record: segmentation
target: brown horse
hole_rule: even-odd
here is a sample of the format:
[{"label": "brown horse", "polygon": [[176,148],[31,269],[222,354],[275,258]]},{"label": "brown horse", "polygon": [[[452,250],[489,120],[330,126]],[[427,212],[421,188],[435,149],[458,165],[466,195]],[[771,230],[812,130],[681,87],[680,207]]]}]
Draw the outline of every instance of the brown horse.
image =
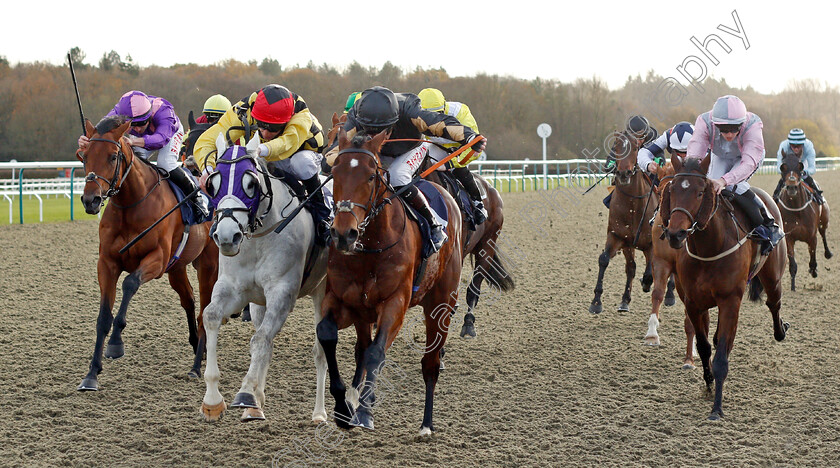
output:
[{"label": "brown horse", "polygon": [[613,136],[611,155],[617,161],[616,166],[615,187],[610,205],[606,245],[598,260],[599,270],[594,297],[589,308],[590,313],[598,314],[602,312],[603,277],[612,257],[620,250],[624,253],[626,280],[624,292],[618,311],[629,311],[632,283],[636,270],[635,249],[643,251],[646,261],[646,268],[641,281],[644,292],[648,291],[653,280],[650,268],[651,248],[651,228],[648,222],[653,216],[659,200],[651,188],[652,183],[636,163],[641,140],[626,133],[615,133]]},{"label": "brown horse", "polygon": [[[497,241],[504,223],[503,201],[498,191],[481,176],[473,174],[481,192],[486,195],[482,201],[488,213],[487,221],[475,227],[474,232],[462,218],[462,238],[465,242],[462,261],[471,255],[473,267],[473,273],[466,295],[468,309],[465,315],[460,334],[464,338],[476,337],[474,312],[480,296],[482,282],[486,279],[492,287],[502,292],[512,291],[515,286],[514,278],[506,269]],[[346,113],[339,117],[335,112],[332,118],[332,127],[327,138],[329,146],[336,141],[339,129],[346,121]],[[454,181],[451,177],[445,184],[438,169],[427,176],[428,180],[449,189]],[[428,158],[421,167],[420,172],[430,166]],[[450,189],[450,194],[455,196]]]},{"label": "brown horse", "polygon": [[816,245],[818,231],[822,238],[825,258],[829,259],[833,255],[827,244],[826,233],[829,221],[829,206],[827,201],[821,205],[816,203],[812,194],[813,189],[804,184],[802,178],[802,173],[804,166],[797,154],[783,152],[781,171],[785,187],[776,202],[782,214],[785,230],[785,237],[788,251],[789,269],[791,280],[791,290],[795,290],[795,278],[797,271],[794,248],[796,241],[805,242],[808,246],[810,258],[809,267],[809,272],[813,277],[817,277]]},{"label": "brown horse", "polygon": [[[187,232],[179,213],[169,215],[124,253],[119,250],[176,205],[175,194],[162,181],[161,174],[150,164],[135,157],[131,147],[123,137],[131,122],[118,117],[104,119],[95,127],[86,120],[86,131],[90,144],[86,151],[77,153],[87,173],[84,191],[81,200],[88,214],[97,214],[105,199],[110,199],[99,222],[99,257],[97,268],[101,299],[96,329],[96,341],[89,371],[77,390],[98,390],[97,376],[101,371],[104,340],[113,323],[112,335],[104,352],[105,357],[115,359],[124,355],[124,348],[121,335],[126,323],[126,312],[130,300],[142,284],[168,273],[170,285],[179,295],[181,305],[186,312],[190,342],[196,355],[190,376],[200,376],[200,362],[204,349],[204,331],[201,312],[209,301],[218,270],[218,249],[208,235],[210,223],[191,226]],[[187,275],[186,266],[192,262],[198,273],[201,311],[196,322],[193,290]],[[112,316],[117,281],[122,272],[129,272],[122,285],[122,299],[117,316]],[[179,247],[186,232],[189,239],[179,252]]]},{"label": "brown horse", "polygon": [[[401,200],[392,193],[385,178],[378,153],[387,136],[386,131],[375,136],[357,135],[351,140],[342,129],[339,134],[339,152],[333,167],[336,214],[331,230],[332,240],[328,262],[326,294],[321,307],[323,318],[317,327],[317,335],[326,355],[330,379],[330,391],[336,402],[334,411],[337,425],[347,428],[356,426],[373,429],[371,406],[375,400],[373,391],[377,376],[385,363],[385,354],[401,329],[407,309],[418,304],[423,306],[426,329],[426,346],[422,360],[422,371],[425,384],[425,409],[420,435],[429,435],[434,429],[432,420],[434,392],[440,369],[440,351],[446,340],[451,314],[456,303],[462,263],[461,221],[455,201],[444,189],[434,186],[443,195],[449,214],[447,229],[449,240],[423,264],[421,235],[416,224],[408,219]],[[357,333],[356,356],[357,365],[350,396],[339,375],[335,353],[339,329],[355,325]],[[377,324],[376,337],[371,340],[371,326]]]},{"label": "brown horse", "polygon": [[[766,304],[771,311],[775,340],[784,340],[789,325],[781,320],[779,312],[781,304],[781,283],[786,257],[786,246],[780,242],[768,256],[759,256],[759,243],[747,237],[745,216],[732,210],[730,205],[715,194],[713,184],[706,176],[711,157],[702,160],[688,159],[684,164],[675,155],[670,159],[677,173],[662,194],[661,211],[665,234],[671,247],[678,250],[676,261],[677,289],[696,333],[698,352],[702,361],[707,391],[711,392],[711,383],[715,383],[714,403],[709,419],[716,420],[722,417],[722,389],[729,370],[728,357],[733,347],[742,297],[750,280],[749,299],[759,301],[762,289],[767,291]],[[718,324],[713,340],[716,346],[716,354],[710,364],[711,346],[708,339],[709,327],[709,310],[718,306]],[[781,216],[767,193],[760,189],[752,188],[767,206],[768,212],[781,224]]]},{"label": "brown horse", "polygon": [[[675,287],[675,274],[678,251],[671,248],[663,235],[664,229],[662,225],[662,212],[658,210],[652,228],[652,247],[651,266],[653,277],[653,285],[651,293],[652,308],[648,323],[648,331],[644,341],[649,345],[659,345],[660,341],[657,329],[659,325],[660,312],[663,302],[667,305],[674,305],[673,291]],[[686,339],[686,348],[683,369],[694,369],[694,329],[687,315],[683,314]],[[658,175],[661,183],[656,191],[660,193],[667,188],[675,172],[672,164],[668,162],[665,166],[660,168]]]}]

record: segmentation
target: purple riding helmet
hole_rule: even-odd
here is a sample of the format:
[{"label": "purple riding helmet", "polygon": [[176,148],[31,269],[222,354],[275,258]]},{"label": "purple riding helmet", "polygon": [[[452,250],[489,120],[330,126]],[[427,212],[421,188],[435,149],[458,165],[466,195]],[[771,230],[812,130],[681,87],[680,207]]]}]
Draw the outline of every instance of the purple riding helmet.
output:
[{"label": "purple riding helmet", "polygon": [[[246,147],[235,145],[227,148],[224,153],[216,162],[216,171],[209,176],[206,184],[210,197],[210,201],[217,213],[216,224],[225,217],[233,217],[233,211],[244,211],[248,213],[248,226],[252,232],[256,227],[256,217],[261,195],[258,173],[255,159],[247,154]],[[219,204],[226,200],[234,200],[235,207],[218,210]]]}]

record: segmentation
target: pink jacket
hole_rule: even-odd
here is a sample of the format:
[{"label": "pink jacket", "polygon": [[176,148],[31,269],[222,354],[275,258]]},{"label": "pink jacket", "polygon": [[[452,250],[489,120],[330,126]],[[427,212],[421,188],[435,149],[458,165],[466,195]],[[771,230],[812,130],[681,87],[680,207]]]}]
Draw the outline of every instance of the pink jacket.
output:
[{"label": "pink jacket", "polygon": [[742,163],[722,177],[728,186],[734,185],[748,179],[755,171],[763,161],[765,154],[763,135],[763,124],[760,118],[755,114],[748,112],[746,122],[742,125],[741,130],[732,143],[728,143],[721,135],[711,122],[710,111],[697,117],[694,132],[687,149],[687,158],[703,159],[710,148],[712,152],[712,157],[731,160],[740,160]]}]

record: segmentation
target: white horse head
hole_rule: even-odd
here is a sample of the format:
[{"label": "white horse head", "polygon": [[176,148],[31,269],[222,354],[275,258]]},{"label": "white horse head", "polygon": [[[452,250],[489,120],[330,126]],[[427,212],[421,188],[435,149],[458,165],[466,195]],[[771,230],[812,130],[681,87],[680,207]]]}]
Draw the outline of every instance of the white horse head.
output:
[{"label": "white horse head", "polygon": [[218,159],[215,172],[207,178],[207,190],[215,207],[215,220],[211,236],[224,256],[236,256],[239,252],[241,243],[245,237],[252,233],[261,199],[261,188],[256,166],[257,151],[260,143],[258,133],[243,148],[237,145],[228,148],[222,134],[218,135],[216,142]]}]

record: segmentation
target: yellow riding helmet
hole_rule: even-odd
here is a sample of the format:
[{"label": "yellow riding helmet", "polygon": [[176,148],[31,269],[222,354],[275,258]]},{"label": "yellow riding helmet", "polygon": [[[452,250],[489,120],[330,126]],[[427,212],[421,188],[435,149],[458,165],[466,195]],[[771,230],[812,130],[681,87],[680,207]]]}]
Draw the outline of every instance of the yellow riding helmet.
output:
[{"label": "yellow riding helmet", "polygon": [[231,102],[224,96],[220,94],[217,94],[210,97],[206,100],[204,104],[203,113],[208,114],[224,114],[227,110],[231,108]]},{"label": "yellow riding helmet", "polygon": [[444,112],[445,104],[444,96],[440,90],[433,88],[424,88],[418,95],[421,101],[421,107],[425,110],[436,112]]}]

